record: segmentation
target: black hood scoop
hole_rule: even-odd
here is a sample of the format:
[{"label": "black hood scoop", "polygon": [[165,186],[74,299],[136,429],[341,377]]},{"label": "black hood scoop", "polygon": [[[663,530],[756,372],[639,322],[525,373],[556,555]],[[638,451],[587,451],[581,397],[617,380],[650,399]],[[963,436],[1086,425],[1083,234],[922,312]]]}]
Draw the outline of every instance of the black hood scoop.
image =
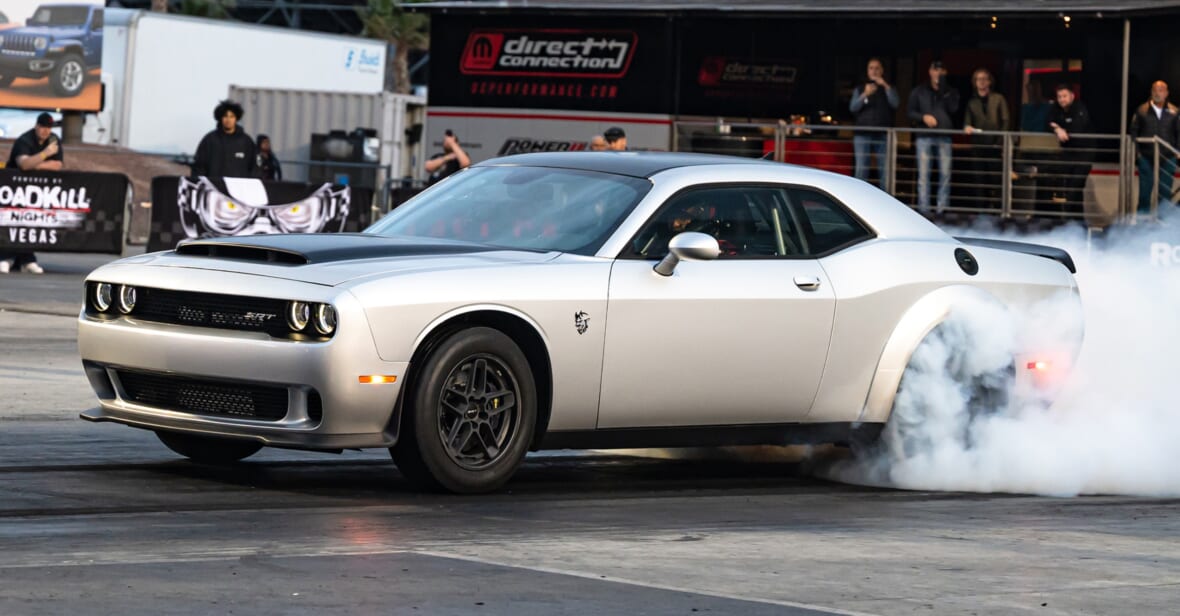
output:
[{"label": "black hood scoop", "polygon": [[455,241],[405,237],[395,238],[359,233],[324,233],[320,234],[282,234],[200,239],[184,241],[173,251],[178,255],[259,262],[293,266],[372,258],[463,254],[501,250],[494,247]]}]

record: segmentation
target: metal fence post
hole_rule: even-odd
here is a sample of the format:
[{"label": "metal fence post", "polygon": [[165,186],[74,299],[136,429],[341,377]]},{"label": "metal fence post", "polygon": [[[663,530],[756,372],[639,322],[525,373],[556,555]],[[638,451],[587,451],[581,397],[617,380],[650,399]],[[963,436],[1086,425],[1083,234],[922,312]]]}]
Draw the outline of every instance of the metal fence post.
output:
[{"label": "metal fence post", "polygon": [[1002,157],[1002,178],[1001,211],[1000,215],[1003,220],[1011,217],[1012,209],[1012,199],[1013,145],[1012,134],[1006,130],[1003,134]]},{"label": "metal fence post", "polygon": [[886,129],[886,149],[885,156],[889,163],[888,165],[889,171],[886,178],[886,190],[890,195],[895,195],[896,191],[896,181],[898,164],[897,155],[897,131],[893,128]]},{"label": "metal fence post", "polygon": [[680,121],[673,121],[672,126],[672,133],[671,152],[679,152],[679,139]]},{"label": "metal fence post", "polygon": [[1160,187],[1159,178],[1160,164],[1159,137],[1153,137],[1153,167],[1151,201],[1149,205],[1149,213],[1151,220],[1155,220],[1158,212],[1159,192]]}]

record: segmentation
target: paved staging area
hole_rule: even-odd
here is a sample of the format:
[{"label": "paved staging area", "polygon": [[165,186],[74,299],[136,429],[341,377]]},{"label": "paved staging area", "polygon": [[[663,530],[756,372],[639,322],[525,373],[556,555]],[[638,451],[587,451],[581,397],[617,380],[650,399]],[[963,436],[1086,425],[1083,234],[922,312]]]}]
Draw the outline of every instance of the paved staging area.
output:
[{"label": "paved staging area", "polygon": [[1089,497],[1075,499],[897,491],[841,485],[813,478],[791,453],[762,449],[681,455],[562,452],[533,455],[506,491],[478,498],[413,493],[381,450],[334,455],[268,450],[233,468],[200,467],[176,458],[148,432],[75,419],[91,398],[75,356],[72,317],[44,313],[66,311],[81,274],[61,273],[0,280],[0,364],[0,615],[59,613],[194,614],[400,613],[413,614],[697,614],[1158,614],[1174,612],[1180,586],[1180,505],[1176,499]]}]

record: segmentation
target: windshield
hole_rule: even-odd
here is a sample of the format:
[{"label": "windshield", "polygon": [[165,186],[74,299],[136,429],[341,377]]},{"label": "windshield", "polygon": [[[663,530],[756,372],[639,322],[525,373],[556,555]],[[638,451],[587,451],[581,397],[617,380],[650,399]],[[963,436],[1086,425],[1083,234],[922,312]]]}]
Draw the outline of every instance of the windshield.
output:
[{"label": "windshield", "polygon": [[367,233],[389,236],[405,236],[452,239],[517,249],[556,251],[593,255],[650,188],[650,182],[639,178],[580,170],[536,167],[493,166],[471,168],[453,176],[413,198],[367,229]]},{"label": "windshield", "polygon": [[81,25],[86,23],[89,11],[89,7],[78,7],[65,6],[61,7],[42,7],[37,10],[29,22],[33,25],[45,25],[64,26]]}]

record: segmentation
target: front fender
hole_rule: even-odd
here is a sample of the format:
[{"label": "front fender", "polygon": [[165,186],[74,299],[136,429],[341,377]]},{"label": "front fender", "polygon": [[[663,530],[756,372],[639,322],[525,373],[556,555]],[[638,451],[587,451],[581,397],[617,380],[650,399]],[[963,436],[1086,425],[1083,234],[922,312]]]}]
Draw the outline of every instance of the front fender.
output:
[{"label": "front fender", "polygon": [[903,374],[911,356],[921,342],[931,331],[945,320],[955,306],[978,302],[999,303],[999,299],[980,288],[964,285],[953,285],[940,288],[929,293],[918,300],[906,311],[892,332],[877,363],[877,367],[859,420],[863,422],[884,422],[888,420]]}]

